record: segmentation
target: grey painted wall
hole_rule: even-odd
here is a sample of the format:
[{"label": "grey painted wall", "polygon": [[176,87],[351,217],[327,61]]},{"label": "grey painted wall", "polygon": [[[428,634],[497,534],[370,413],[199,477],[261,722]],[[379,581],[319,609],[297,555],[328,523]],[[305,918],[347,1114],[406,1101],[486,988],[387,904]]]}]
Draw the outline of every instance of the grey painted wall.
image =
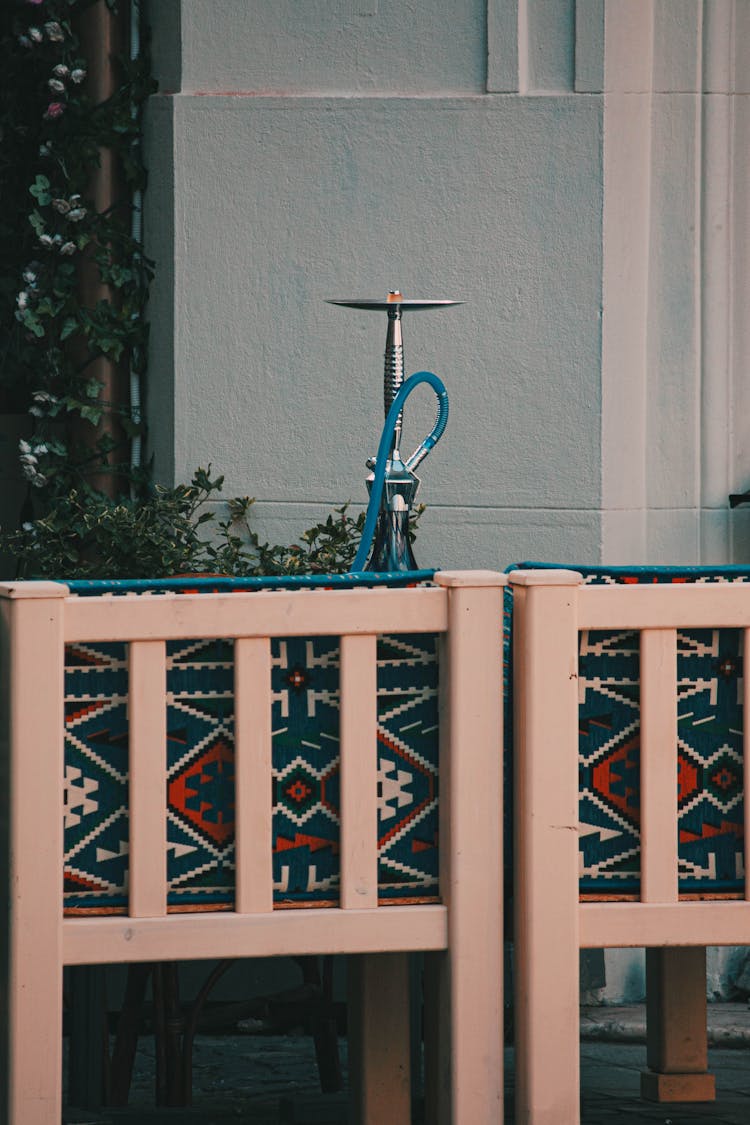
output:
[{"label": "grey painted wall", "polygon": [[[568,84],[553,95],[487,94],[488,21],[485,2],[399,3],[383,0],[269,4],[192,0],[154,6],[154,51],[164,92],[152,100],[148,144],[151,172],[145,229],[158,269],[152,304],[153,345],[149,393],[152,444],[160,477],[181,479],[209,460],[226,475],[228,492],[254,494],[260,531],[287,540],[342,501],[365,502],[364,459],[375,451],[382,419],[382,356],[386,318],[327,306],[325,297],[382,294],[397,286],[407,295],[449,297],[465,302],[451,311],[407,315],[404,322],[407,369],[432,368],[445,379],[452,397],[447,435],[423,466],[421,499],[428,504],[417,554],[421,564],[500,566],[522,557],[598,558],[600,549],[601,99],[572,92],[573,27],[563,6],[538,68],[548,81]],[[405,448],[416,445],[433,421],[434,405],[428,392],[408,407]],[[183,74],[175,73],[178,41]]]}]

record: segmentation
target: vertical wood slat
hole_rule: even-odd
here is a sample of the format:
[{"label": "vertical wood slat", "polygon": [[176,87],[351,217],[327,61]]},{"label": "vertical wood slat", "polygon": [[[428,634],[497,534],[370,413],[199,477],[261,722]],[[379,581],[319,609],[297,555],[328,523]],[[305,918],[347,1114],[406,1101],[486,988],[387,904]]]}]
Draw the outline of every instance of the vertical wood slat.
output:
[{"label": "vertical wood slat", "polygon": [[0,1120],[11,1125],[43,1125],[60,1119],[62,1055],[62,916],[64,769],[64,721],[63,622],[65,586],[27,582],[25,591],[8,585],[0,590],[0,795],[3,801],[0,816],[0,1100]]},{"label": "vertical wood slat", "polygon": [[743,843],[744,853],[745,887],[744,898],[750,902],[750,664],[750,628],[743,630],[743,666],[745,670],[743,678],[743,746],[744,810],[744,839]]},{"label": "vertical wood slat", "polygon": [[678,767],[677,750],[677,690],[676,631],[669,629],[646,629],[641,632],[640,654],[641,714],[641,900],[645,902],[676,902],[678,898],[678,847],[677,792]]},{"label": "vertical wood slat", "polygon": [[156,917],[165,915],[167,906],[166,759],[167,726],[166,719],[166,643],[162,641],[132,641],[129,647],[129,798],[130,820],[129,877],[129,914],[134,917]]},{"label": "vertical wood slat", "polygon": [[270,638],[238,638],[234,644],[235,706],[234,734],[235,750],[235,833],[236,867],[235,909],[239,913],[267,913],[273,910],[272,764],[272,711]]},{"label": "vertical wood slat", "polygon": [[342,909],[360,909],[376,907],[378,903],[377,837],[377,690],[376,639],[375,635],[341,636],[340,693],[341,704],[340,727],[341,890],[340,903]]}]

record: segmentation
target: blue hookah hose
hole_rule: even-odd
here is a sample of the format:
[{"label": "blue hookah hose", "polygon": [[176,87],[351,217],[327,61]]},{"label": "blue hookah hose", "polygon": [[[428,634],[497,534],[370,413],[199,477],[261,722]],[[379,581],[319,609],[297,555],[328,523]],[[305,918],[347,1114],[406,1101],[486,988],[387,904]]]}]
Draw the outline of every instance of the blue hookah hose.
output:
[{"label": "blue hookah hose", "polygon": [[384,487],[386,468],[397,420],[408,397],[417,386],[426,383],[432,387],[438,399],[438,414],[432,430],[406,462],[407,469],[413,470],[433,448],[442,435],[447,425],[449,406],[448,393],[442,380],[431,371],[422,371],[413,374],[402,384],[389,409],[382,431],[375,462],[374,477],[359,549],[349,572],[360,572],[364,570],[374,537]]}]

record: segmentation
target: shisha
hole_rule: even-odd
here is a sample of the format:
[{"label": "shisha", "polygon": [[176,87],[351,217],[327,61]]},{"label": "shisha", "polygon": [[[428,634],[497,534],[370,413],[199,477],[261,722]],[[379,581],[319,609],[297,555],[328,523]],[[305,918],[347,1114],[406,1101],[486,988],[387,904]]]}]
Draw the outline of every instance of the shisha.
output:
[{"label": "shisha", "polygon": [[[377,455],[366,462],[371,472],[367,479],[370,499],[360,547],[351,571],[397,572],[417,569],[409,534],[409,518],[420,482],[414,471],[442,436],[448,419],[448,396],[444,384],[433,372],[421,371],[404,380],[404,354],[401,322],[403,311],[448,307],[461,303],[456,301],[407,299],[397,290],[389,292],[386,300],[370,299],[330,299],[328,303],[357,309],[385,311],[388,317],[384,371],[384,404],[385,420]],[[400,452],[404,402],[411,392],[423,382],[431,385],[438,399],[438,413],[433,429],[405,462]]]}]

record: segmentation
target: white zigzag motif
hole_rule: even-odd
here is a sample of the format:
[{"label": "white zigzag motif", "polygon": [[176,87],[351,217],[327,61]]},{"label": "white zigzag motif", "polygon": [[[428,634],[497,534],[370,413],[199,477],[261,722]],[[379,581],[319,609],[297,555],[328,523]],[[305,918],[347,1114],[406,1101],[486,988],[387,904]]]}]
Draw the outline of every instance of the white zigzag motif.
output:
[{"label": "white zigzag motif", "polygon": [[81,821],[82,817],[98,811],[99,802],[88,795],[98,790],[100,784],[96,780],[82,776],[82,772],[79,768],[66,764],[64,783],[64,828],[76,827]]},{"label": "white zigzag motif", "polygon": [[[396,816],[397,809],[412,803],[414,796],[407,790],[413,779],[409,771],[397,770],[394,763],[380,759],[377,777],[378,793],[378,812],[381,820],[386,820]],[[390,803],[395,801],[395,806]]]}]

